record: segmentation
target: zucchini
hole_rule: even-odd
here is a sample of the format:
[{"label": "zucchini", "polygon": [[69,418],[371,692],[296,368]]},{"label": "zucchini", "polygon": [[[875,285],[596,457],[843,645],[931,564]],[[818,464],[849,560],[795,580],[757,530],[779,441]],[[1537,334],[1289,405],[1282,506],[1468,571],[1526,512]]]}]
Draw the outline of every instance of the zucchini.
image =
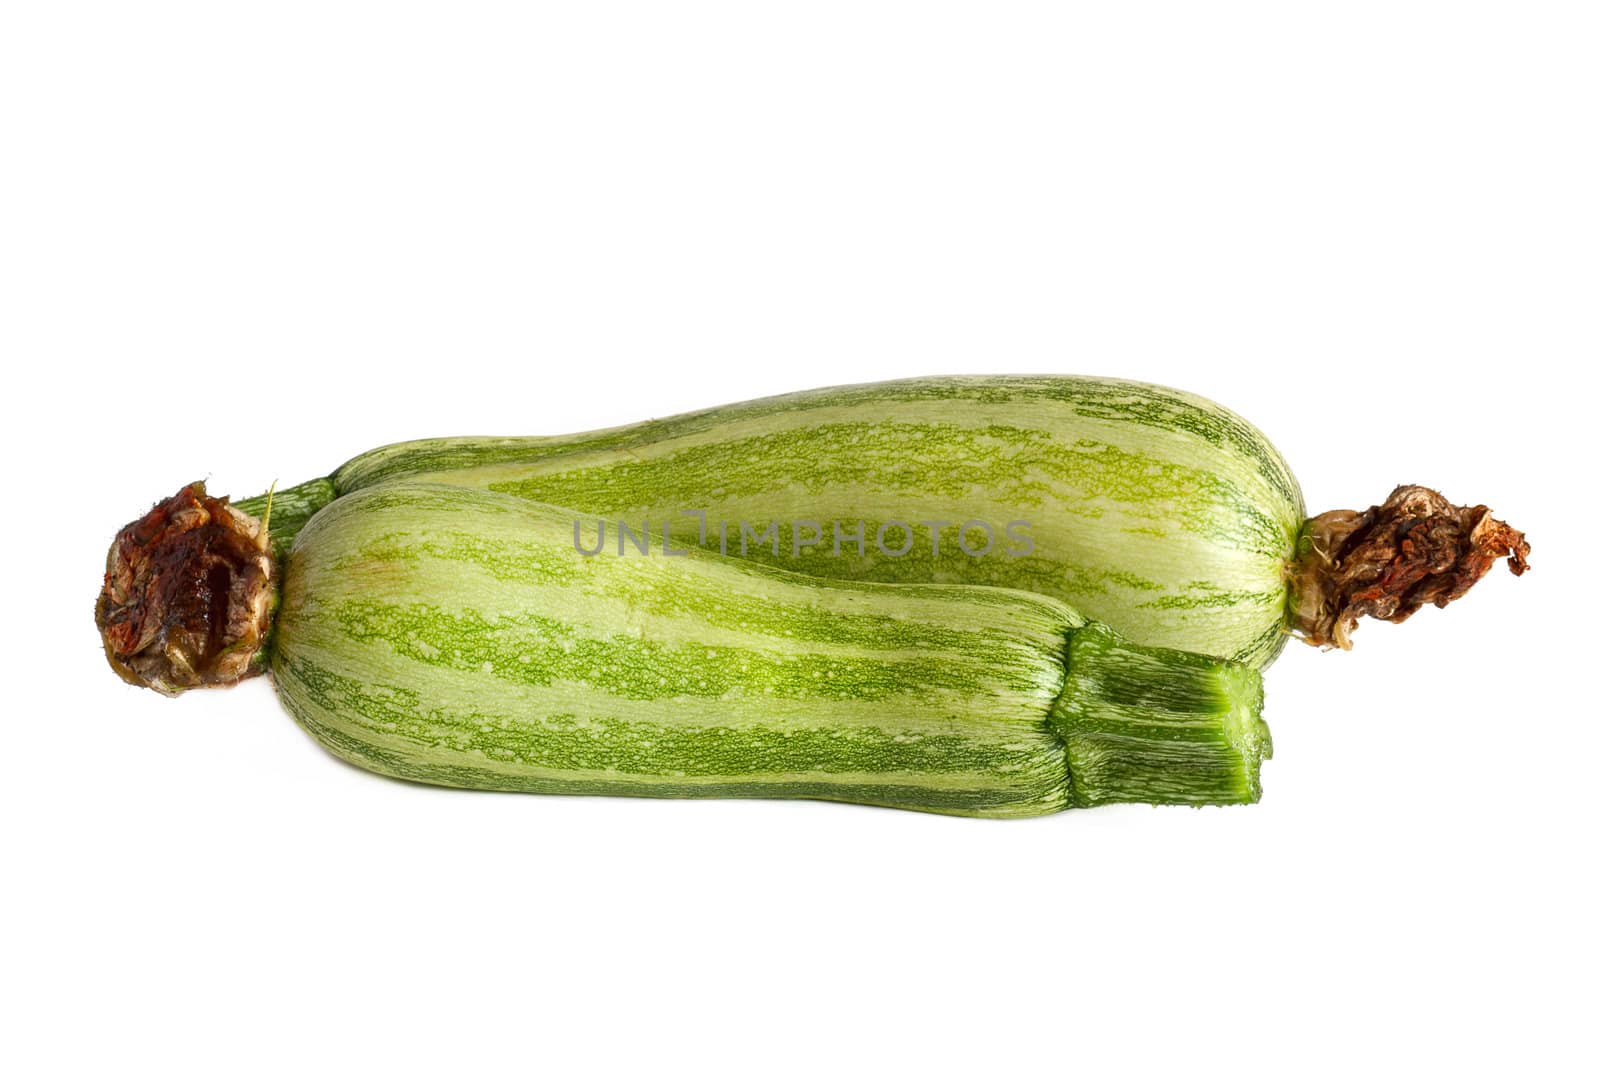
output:
[{"label": "zucchini", "polygon": [[[1014,818],[1112,802],[1234,804],[1259,798],[1259,764],[1270,752],[1257,670],[1191,653],[1136,646],[1054,598],[1012,589],[951,585],[857,583],[790,572],[700,549],[585,556],[572,549],[575,511],[480,489],[395,480],[340,496],[316,510],[284,555],[275,559],[258,523],[191,486],[118,535],[98,610],[108,654],[124,676],[167,692],[268,670],[292,716],[335,756],[386,775],[438,785],[533,792],[678,797],[789,797],[850,801],[953,814]],[[250,641],[260,644],[249,671],[238,667]]]},{"label": "zucchini", "polygon": [[[1349,633],[1363,614],[1399,622],[1425,603],[1444,604],[1465,592],[1498,556],[1510,554],[1514,572],[1525,570],[1526,541],[1481,508],[1456,508],[1431,490],[1403,485],[1379,508],[1306,517],[1299,485],[1280,454],[1254,426],[1216,403],[1174,389],[1110,379],[1057,376],[992,376],[915,379],[791,394],[600,431],[552,437],[427,439],[379,448],[347,462],[331,475],[275,495],[275,530],[286,545],[304,520],[337,497],[379,484],[429,482],[484,489],[593,513],[611,520],[612,551],[622,534],[669,525],[676,540],[756,555],[767,564],[821,577],[891,582],[982,584],[1060,597],[1133,640],[1266,666],[1293,632],[1313,644],[1349,645]],[[249,514],[264,514],[266,496],[240,503]]]}]

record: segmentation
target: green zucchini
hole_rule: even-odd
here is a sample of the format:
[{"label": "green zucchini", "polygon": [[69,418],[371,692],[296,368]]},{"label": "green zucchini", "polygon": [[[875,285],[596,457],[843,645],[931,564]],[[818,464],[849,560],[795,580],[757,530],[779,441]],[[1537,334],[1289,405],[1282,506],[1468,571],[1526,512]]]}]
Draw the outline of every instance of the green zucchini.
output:
[{"label": "green zucchini", "polygon": [[534,792],[680,797],[789,797],[850,801],[953,814],[1014,818],[1113,802],[1232,804],[1259,798],[1259,762],[1270,753],[1256,669],[1189,653],[1136,646],[1052,597],[998,587],[857,583],[794,573],[700,549],[586,556],[573,550],[572,529],[586,517],[551,505],[471,488],[395,481],[356,491],[321,506],[278,560],[254,522],[191,486],[118,536],[98,611],[109,654],[125,676],[167,691],[214,682],[213,664],[238,664],[242,645],[271,627],[253,670],[269,670],[285,706],[315,739],[340,758],[386,775],[439,785]]},{"label": "green zucchini", "polygon": [[[550,437],[430,439],[378,448],[346,463],[333,474],[276,495],[274,529],[287,544],[300,523],[336,497],[383,483],[428,482],[480,488],[593,513],[611,520],[609,550],[628,550],[623,533],[669,526],[675,539],[752,555],[771,565],[816,576],[885,582],[980,584],[1038,592],[1061,598],[1134,640],[1266,666],[1293,631],[1313,643],[1349,646],[1348,634],[1361,614],[1401,621],[1423,603],[1443,603],[1460,595],[1501,554],[1521,573],[1527,543],[1481,508],[1455,508],[1432,491],[1403,486],[1380,508],[1306,518],[1300,488],[1278,451],[1247,421],[1209,400],[1165,387],[1105,379],[1057,376],[989,376],[916,379],[790,394],[602,431]],[[264,514],[265,496],[240,503],[248,514]],[[1428,538],[1409,536],[1418,519],[1427,519]]]}]

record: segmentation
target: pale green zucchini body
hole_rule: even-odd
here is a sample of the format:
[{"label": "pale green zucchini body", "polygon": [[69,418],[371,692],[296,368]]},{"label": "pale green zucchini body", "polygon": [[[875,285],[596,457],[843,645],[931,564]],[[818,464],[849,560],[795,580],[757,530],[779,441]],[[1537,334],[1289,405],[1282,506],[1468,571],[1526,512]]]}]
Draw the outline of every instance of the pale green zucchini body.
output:
[{"label": "pale green zucchini body", "polygon": [[[337,494],[392,480],[427,480],[490,489],[655,528],[669,520],[675,538],[699,540],[702,530],[683,509],[705,510],[707,543],[722,548],[721,523],[730,523],[729,552],[752,551],[773,565],[822,576],[878,581],[1000,585],[1060,596],[1134,640],[1266,665],[1286,641],[1286,569],[1305,517],[1299,486],[1277,450],[1249,423],[1221,406],[1182,391],[1126,381],[1064,376],[990,376],[914,379],[785,395],[597,432],[538,438],[455,438],[417,441],[373,450],[345,464],[330,479]],[[962,550],[955,525],[941,531],[937,556],[930,522],[986,523],[967,532],[975,557]],[[795,551],[796,521],[818,522],[822,543]],[[751,544],[772,520],[778,523],[776,543]],[[912,527],[911,549],[896,556],[906,532],[890,522]],[[1005,531],[1018,520],[1031,548]],[[846,539],[860,529],[862,545]],[[752,529],[741,543],[741,521]]]},{"label": "pale green zucchini body", "polygon": [[423,483],[387,483],[344,496],[317,510],[288,553],[270,668],[286,707],[321,744],[348,761],[391,776],[450,786],[557,793],[820,798],[962,814],[1020,816],[1122,800],[1185,803],[1249,802],[1259,795],[1258,763],[1267,753],[1259,674],[1241,665],[1130,645],[1055,598],[1000,587],[859,584],[782,571],[705,551],[583,556],[572,547],[573,512],[511,495]]}]

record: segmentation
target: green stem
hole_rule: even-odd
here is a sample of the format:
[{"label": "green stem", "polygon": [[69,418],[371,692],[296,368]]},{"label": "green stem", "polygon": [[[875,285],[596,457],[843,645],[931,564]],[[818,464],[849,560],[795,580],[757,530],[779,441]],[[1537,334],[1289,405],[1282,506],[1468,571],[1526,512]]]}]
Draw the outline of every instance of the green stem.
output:
[{"label": "green stem", "polygon": [[337,494],[332,480],[324,476],[292,487],[233,502],[232,506],[252,517],[259,519],[265,518],[270,501],[270,526],[268,533],[280,560],[292,544],[299,531],[317,511],[333,501]]},{"label": "green stem", "polygon": [[1260,798],[1260,763],[1271,755],[1270,735],[1260,715],[1263,697],[1260,672],[1246,666],[1201,655],[1129,644],[1102,624],[1091,623],[1069,636],[1067,680],[1052,716],[1052,725],[1066,745],[1071,807],[1124,802],[1197,805],[1252,803]]}]

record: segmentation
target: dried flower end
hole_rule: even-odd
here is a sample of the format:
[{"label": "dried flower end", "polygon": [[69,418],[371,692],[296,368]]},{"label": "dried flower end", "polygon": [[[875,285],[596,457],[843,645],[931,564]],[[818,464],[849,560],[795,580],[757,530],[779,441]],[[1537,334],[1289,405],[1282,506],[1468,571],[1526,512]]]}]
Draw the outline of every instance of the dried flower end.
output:
[{"label": "dried flower end", "polygon": [[209,497],[200,481],[187,486],[117,533],[110,551],[95,614],[109,662],[124,680],[171,696],[190,688],[228,686],[264,670],[263,650],[274,607],[274,560],[262,524],[229,505],[226,497]]},{"label": "dried flower end", "polygon": [[1429,602],[1442,608],[1465,594],[1502,557],[1509,556],[1508,567],[1519,576],[1528,569],[1529,546],[1521,532],[1491,517],[1487,506],[1455,507],[1437,492],[1417,485],[1398,486],[1383,504],[1363,511],[1329,511],[1306,521],[1292,577],[1291,626],[1309,644],[1351,648],[1350,634],[1365,616],[1401,623]]}]

